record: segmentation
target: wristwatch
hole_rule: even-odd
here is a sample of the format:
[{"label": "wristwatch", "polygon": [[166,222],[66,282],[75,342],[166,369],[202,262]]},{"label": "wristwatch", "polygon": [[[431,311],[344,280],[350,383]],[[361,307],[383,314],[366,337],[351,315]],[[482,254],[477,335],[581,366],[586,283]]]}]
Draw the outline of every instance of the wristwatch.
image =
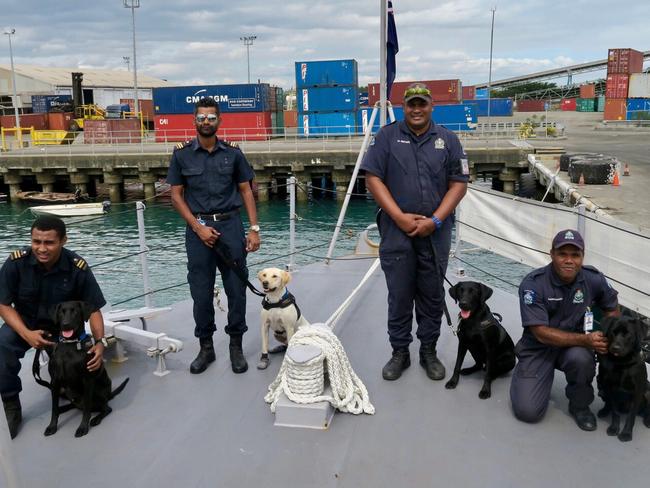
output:
[{"label": "wristwatch", "polygon": [[108,346],[108,342],[106,338],[107,337],[103,337],[99,339],[95,339],[95,343],[101,342],[106,349]]},{"label": "wristwatch", "polygon": [[260,226],[258,225],[251,225],[250,228],[251,231],[258,233],[260,232]]}]

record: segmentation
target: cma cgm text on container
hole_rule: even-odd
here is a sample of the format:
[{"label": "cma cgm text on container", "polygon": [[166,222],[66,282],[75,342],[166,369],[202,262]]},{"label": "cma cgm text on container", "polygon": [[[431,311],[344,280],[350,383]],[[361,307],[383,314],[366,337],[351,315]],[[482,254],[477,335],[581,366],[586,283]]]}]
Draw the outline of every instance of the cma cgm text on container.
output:
[{"label": "cma cgm text on container", "polygon": [[237,85],[220,85],[198,86],[166,87],[153,89],[153,101],[155,114],[184,114],[193,113],[195,103],[203,98],[211,98],[218,102],[221,113],[234,112],[264,112],[270,110],[269,92],[270,88],[268,84],[241,84]]}]

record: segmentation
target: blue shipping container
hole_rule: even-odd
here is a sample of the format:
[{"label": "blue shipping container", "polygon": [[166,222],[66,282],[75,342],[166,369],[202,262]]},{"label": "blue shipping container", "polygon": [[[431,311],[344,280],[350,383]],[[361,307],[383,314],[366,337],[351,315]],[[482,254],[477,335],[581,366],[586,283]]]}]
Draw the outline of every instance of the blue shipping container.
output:
[{"label": "blue shipping container", "polygon": [[[457,104],[453,105],[435,105],[432,115],[432,118],[436,124],[441,125],[453,131],[468,131],[475,130],[477,121],[476,108],[468,104]],[[358,114],[358,125],[359,133],[363,133],[368,125],[372,114],[372,108],[361,108]],[[396,120],[400,121],[404,119],[403,107],[394,105],[393,109]],[[373,134],[379,130],[379,113],[377,113],[373,127]]]},{"label": "blue shipping container", "polygon": [[300,62],[295,62],[295,71],[296,85],[297,89],[305,87],[351,85],[358,86],[358,70],[357,61],[353,59],[345,60],[312,61]]},{"label": "blue shipping container", "polygon": [[70,105],[72,102],[72,95],[32,95],[32,111],[35,113],[44,113],[52,111],[53,109],[57,109],[65,105]]},{"label": "blue shipping container", "polygon": [[316,88],[302,88],[297,90],[297,105],[299,113],[310,112],[355,111],[358,107],[358,93],[356,87],[320,87]]},{"label": "blue shipping container", "polygon": [[[513,110],[513,106],[512,99],[508,98],[492,98],[490,101],[490,116],[512,116]],[[488,115],[488,99],[481,99],[479,100],[463,100],[463,103],[475,106],[477,115],[480,117]]]},{"label": "blue shipping container", "polygon": [[268,84],[237,84],[233,85],[220,85],[175,87],[153,88],[153,106],[156,114],[184,114],[193,113],[195,103],[199,100],[206,97],[215,99],[218,103],[221,112],[264,112],[270,110],[270,103],[268,97],[270,90]]},{"label": "blue shipping container", "polygon": [[486,88],[477,88],[475,91],[475,99],[487,99],[488,97],[488,89]]},{"label": "blue shipping container", "polygon": [[650,99],[628,99],[626,107],[626,120],[650,120]]},{"label": "blue shipping container", "polygon": [[368,92],[359,92],[359,105],[362,106],[368,106],[369,100],[369,96]]},{"label": "blue shipping container", "polygon": [[354,134],[357,132],[356,127],[356,123],[357,111],[349,112],[323,113],[298,114],[298,134],[304,136],[346,135]]}]

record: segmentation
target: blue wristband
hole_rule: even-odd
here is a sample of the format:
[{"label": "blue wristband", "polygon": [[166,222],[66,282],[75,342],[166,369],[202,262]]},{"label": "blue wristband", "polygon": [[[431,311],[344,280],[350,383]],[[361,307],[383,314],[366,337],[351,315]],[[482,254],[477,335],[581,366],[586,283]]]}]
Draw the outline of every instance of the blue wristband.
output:
[{"label": "blue wristband", "polygon": [[431,218],[434,223],[436,227],[436,229],[440,229],[442,227],[443,223],[439,218],[434,215]]}]

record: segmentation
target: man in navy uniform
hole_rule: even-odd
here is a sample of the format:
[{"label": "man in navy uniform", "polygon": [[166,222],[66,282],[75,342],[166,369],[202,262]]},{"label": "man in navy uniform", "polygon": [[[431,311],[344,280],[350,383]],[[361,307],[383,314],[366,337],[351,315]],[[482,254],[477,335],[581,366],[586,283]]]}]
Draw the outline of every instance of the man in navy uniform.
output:
[{"label": "man in navy uniform", "polygon": [[445,377],[445,369],[436,354],[436,344],[439,336],[444,303],[443,281],[450,249],[454,210],[465,194],[469,177],[469,168],[465,153],[456,135],[452,132],[432,121],[433,106],[430,91],[422,84],[410,84],[404,94],[404,121],[396,122],[381,128],[370,145],[361,166],[366,172],[366,184],[380,208],[377,219],[381,240],[379,253],[388,288],[388,334],[393,351],[390,359],[381,372],[385,380],[396,380],[410,364],[409,345],[412,341],[411,331],[414,305],[417,324],[417,336],[421,343],[419,352],[420,362],[429,378],[439,381]]},{"label": "man in navy uniform", "polygon": [[567,381],[565,392],[569,400],[569,411],[580,429],[591,431],[596,429],[596,418],[589,408],[594,398],[592,382],[595,374],[595,353],[607,354],[607,340],[601,332],[594,329],[593,307],[598,307],[606,317],[619,315],[617,293],[608,283],[605,276],[592,266],[583,265],[585,244],[578,230],[568,229],[560,232],[553,238],[551,253],[551,263],[528,274],[519,287],[520,308],[524,332],[516,347],[518,362],[513,372],[510,392],[513,412],[518,419],[527,422],[538,422],[544,415],[548,406],[555,369],[563,371]]},{"label": "man in navy uniform", "polygon": [[22,412],[19,394],[22,389],[21,381],[18,375],[21,368],[20,361],[31,347],[39,349],[54,345],[53,341],[58,337],[59,329],[50,316],[50,311],[53,306],[65,301],[78,300],[88,302],[94,311],[88,318],[95,343],[88,352],[89,356],[88,369],[94,372],[101,367],[105,344],[103,319],[100,309],[106,302],[93,274],[84,259],[64,247],[67,241],[65,224],[61,219],[51,216],[40,216],[34,222],[31,229],[31,246],[12,252],[0,270],[0,316],[4,322],[0,329],[0,390],[11,436],[16,437],[22,418]]},{"label": "man in navy uniform", "polygon": [[[200,350],[189,371],[194,374],[202,373],[216,358],[213,342],[213,335],[215,331],[214,289],[216,269],[220,272],[228,301],[228,322],[224,330],[230,337],[230,359],[233,372],[244,373],[248,367],[242,348],[242,337],[246,330],[246,284],[243,278],[248,276],[245,254],[259,250],[260,243],[259,230],[255,203],[251,188],[254,173],[243,153],[237,148],[217,138],[216,134],[220,121],[219,106],[213,99],[203,98],[195,104],[195,119],[197,138],[178,146],[171,159],[167,180],[171,186],[172,204],[187,224],[185,238],[188,261],[188,280],[194,304],[193,313],[195,324],[194,334],[199,339]],[[242,204],[246,210],[250,224],[249,231],[245,234],[240,214]]]}]

